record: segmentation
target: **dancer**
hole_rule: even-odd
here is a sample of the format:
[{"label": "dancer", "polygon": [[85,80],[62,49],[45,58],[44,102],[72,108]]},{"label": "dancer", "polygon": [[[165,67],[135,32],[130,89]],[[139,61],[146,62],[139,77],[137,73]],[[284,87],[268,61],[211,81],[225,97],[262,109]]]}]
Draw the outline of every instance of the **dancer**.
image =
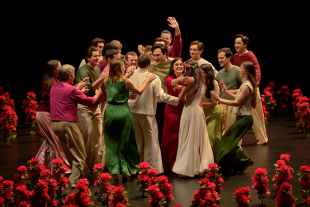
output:
[{"label": "dancer", "polygon": [[[238,89],[242,83],[242,80],[239,72],[240,68],[231,64],[231,60],[233,56],[233,54],[230,48],[222,48],[217,51],[218,55],[218,59],[220,66],[224,68],[220,70],[218,74],[217,79],[219,82],[223,82],[225,84],[227,89],[230,93],[235,94],[237,93]],[[225,133],[231,126],[235,121],[236,120],[236,116],[233,112],[232,114],[233,107],[229,105],[221,104],[220,105],[221,109],[222,127],[222,135],[226,134]],[[230,98],[225,95],[223,91],[221,91],[220,96],[222,99],[231,100]]]},{"label": "dancer", "polygon": [[[164,172],[168,173],[172,172],[172,169],[175,162],[177,153],[180,121],[184,103],[180,101],[178,105],[176,106],[168,104],[166,105],[164,119],[163,130],[161,144],[161,150],[164,168]],[[183,77],[182,73],[184,72],[184,62],[182,58],[175,58],[171,63],[170,70],[168,74],[166,79],[167,93],[178,98],[182,88],[183,82]]]},{"label": "dancer", "polygon": [[[203,110],[199,105],[201,98],[203,95],[202,84],[203,86],[203,79],[201,69],[197,63],[193,61],[189,60],[186,64],[186,73],[190,78],[184,80],[189,81],[192,85],[186,94],[186,103],[183,109],[180,122],[180,127],[178,144],[178,148],[176,160],[174,165],[172,171],[178,174],[179,177],[187,177],[185,176],[193,177],[198,174],[200,175],[207,169],[209,164],[214,162],[213,154],[209,139],[208,134],[205,118]],[[183,91],[182,88],[181,95]]]},{"label": "dancer", "polygon": [[220,145],[222,129],[221,126],[222,126],[221,113],[221,109],[218,103],[215,99],[211,97],[210,92],[210,91],[214,91],[215,93],[219,95],[219,91],[220,92],[218,83],[215,78],[214,75],[212,66],[209,64],[202,64],[201,66],[203,77],[203,82],[204,84],[203,89],[203,93],[204,95],[202,97],[201,102],[206,119],[208,134],[214,157],[214,161],[217,162],[219,158],[220,154]]},{"label": "dancer", "polygon": [[[58,71],[61,66],[60,62],[57,60],[51,60],[47,62],[43,76],[41,92],[41,100],[38,105],[37,110],[36,119],[38,126],[44,137],[44,141],[41,146],[36,156],[39,159],[40,163],[45,165],[47,169],[51,169],[52,173],[53,171],[54,164],[52,164],[53,160],[57,158],[63,159],[65,164],[70,168],[70,164],[67,159],[57,136],[54,132],[52,127],[50,111],[50,92],[51,88],[58,80],[59,73]],[[68,170],[67,173],[71,173],[71,170]]]},{"label": "dancer", "polygon": [[[158,100],[175,106],[179,104],[179,98],[166,94],[161,87],[161,83],[159,78],[156,78],[152,83],[147,86],[143,94],[138,96],[135,100],[129,100],[128,103],[132,111],[135,129],[136,140],[140,154],[140,162],[145,161],[149,163],[153,168],[157,169],[160,174],[164,172],[160,147],[158,140],[158,129],[155,116],[156,112],[157,99]],[[133,74],[129,79],[136,87],[140,87],[143,85],[144,81],[149,73],[148,72],[151,62],[151,57],[145,53],[138,58],[138,63],[139,67]]]},{"label": "dancer", "polygon": [[117,50],[118,48],[117,46],[111,43],[108,43],[104,45],[102,52],[102,57],[103,55],[102,62],[101,60],[98,64],[98,66],[101,72],[103,71],[107,64],[106,53],[108,50],[115,49]]},{"label": "dancer", "polygon": [[175,18],[176,17],[168,17],[167,21],[171,24],[168,25],[175,30],[174,34],[174,38],[173,45],[170,45],[172,41],[172,34],[167,30],[162,31],[161,34],[161,38],[163,38],[166,42],[166,46],[168,51],[167,56],[173,58],[180,57],[181,55],[183,45],[182,42],[180,30],[179,25]]},{"label": "dancer", "polygon": [[218,73],[218,72],[211,63],[206,60],[202,58],[204,50],[204,44],[201,42],[197,40],[195,40],[189,44],[190,50],[189,50],[191,58],[191,60],[196,61],[199,65],[200,67],[203,64],[211,64],[212,67],[214,72],[214,76],[216,77]]},{"label": "dancer", "polygon": [[[136,53],[132,51],[130,51],[126,53],[125,60],[126,64],[125,65],[125,73],[127,72],[127,68],[128,70],[133,72],[137,67],[138,63],[138,57]],[[127,63],[127,67],[126,65]]]},{"label": "dancer", "polygon": [[125,67],[127,67],[127,64],[125,60],[125,55],[121,54],[122,48],[122,43],[120,41],[116,40],[111,40],[113,41],[109,42],[117,46],[118,48],[118,50],[120,54],[120,59],[122,59],[124,63]]},{"label": "dancer", "polygon": [[[99,61],[103,60],[102,51],[104,46],[105,40],[100,38],[96,38],[94,39],[90,42],[90,46],[95,47],[98,49],[100,57]],[[79,67],[80,68],[86,64],[86,62],[87,64],[86,59],[83,59],[80,64]]]},{"label": "dancer", "polygon": [[[154,61],[152,61],[151,66],[149,72],[152,73],[156,74],[159,78],[161,82],[161,88],[165,90],[164,91],[166,94],[167,90],[165,80],[170,69],[171,63],[173,59],[167,57],[168,54],[167,49],[164,45],[160,44],[154,44],[152,48],[152,52],[154,59]],[[166,103],[162,102],[158,100],[156,110],[156,120],[158,127],[158,135],[159,143],[161,143],[162,132],[163,128],[164,116]]]},{"label": "dancer", "polygon": [[[88,167],[92,170],[94,165],[98,163],[98,150],[99,140],[102,135],[102,120],[101,116],[100,103],[96,101],[96,102],[90,106],[81,104],[78,104],[78,118],[77,122],[83,136],[86,153],[86,162]],[[99,86],[93,84],[100,76],[100,70],[97,66],[99,59],[99,53],[97,49],[93,47],[88,47],[85,52],[85,59],[87,59],[87,64],[78,69],[77,74],[76,72],[75,82],[78,83],[86,77],[90,77],[86,85],[90,89],[86,96],[91,97],[95,95],[95,91]]]},{"label": "dancer", "polygon": [[50,92],[50,105],[52,126],[55,133],[58,137],[62,147],[68,160],[72,167],[72,173],[69,178],[69,180],[71,183],[71,188],[74,188],[80,177],[85,175],[89,173],[89,169],[85,161],[86,157],[84,142],[81,132],[77,124],[77,103],[80,103],[89,106],[93,105],[101,94],[101,89],[95,91],[94,97],[88,97],[78,89],[72,86],[75,76],[75,68],[72,66],[67,64],[60,67],[59,72],[59,82],[55,83]]},{"label": "dancer", "polygon": [[244,135],[253,125],[253,121],[251,107],[256,108],[256,93],[257,87],[255,79],[255,68],[254,64],[248,61],[246,61],[241,64],[241,68],[239,69],[240,75],[242,79],[242,84],[239,89],[236,95],[233,94],[227,91],[225,83],[220,82],[221,89],[225,94],[228,97],[232,99],[232,101],[220,98],[214,91],[211,91],[211,96],[216,100],[223,104],[234,106],[233,112],[237,115],[236,121],[233,124],[226,132],[222,137],[220,145],[220,158],[217,164],[221,167],[219,172],[225,175],[233,174],[235,172],[240,171],[242,172],[246,170],[248,166],[252,165],[254,163],[252,159],[248,157],[244,151],[237,144]]},{"label": "dancer", "polygon": [[264,119],[264,117],[260,96],[259,86],[261,77],[261,73],[260,66],[256,57],[253,53],[253,52],[248,50],[249,42],[249,38],[244,35],[238,34],[234,37],[235,39],[235,48],[237,52],[234,56],[233,60],[233,64],[239,66],[245,61],[249,61],[253,63],[255,65],[256,77],[257,88],[256,103],[256,109],[252,108],[253,126],[253,130],[256,140],[258,140],[257,144],[259,145],[262,144],[266,144],[268,141]]},{"label": "dancer", "polygon": [[155,74],[149,74],[143,84],[139,89],[128,79],[124,77],[124,63],[120,58],[112,61],[108,78],[104,81],[107,97],[108,104],[105,110],[103,121],[104,135],[106,146],[106,156],[108,171],[113,176],[113,180],[117,181],[119,173],[121,175],[130,176],[137,168],[137,166],[140,161],[140,157],[136,142],[134,124],[130,108],[127,103],[129,95],[129,90],[137,94],[141,95],[149,83],[157,77]]}]

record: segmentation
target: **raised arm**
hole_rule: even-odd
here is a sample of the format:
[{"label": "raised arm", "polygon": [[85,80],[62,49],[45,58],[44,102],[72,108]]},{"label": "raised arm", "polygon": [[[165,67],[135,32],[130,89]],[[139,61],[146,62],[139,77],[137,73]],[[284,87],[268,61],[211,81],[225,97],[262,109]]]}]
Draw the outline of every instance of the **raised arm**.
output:
[{"label": "raised arm", "polygon": [[134,84],[133,84],[131,80],[127,79],[125,80],[125,84],[126,88],[136,94],[141,95],[149,83],[153,80],[157,78],[158,77],[154,74],[150,74],[150,72],[147,76],[147,77],[140,88],[139,90]]},{"label": "raised arm", "polygon": [[180,57],[182,52],[182,48],[183,46],[181,37],[179,25],[175,18],[173,17],[168,17],[167,21],[170,23],[169,26],[175,29],[174,37],[173,42],[173,48],[174,52],[177,57]]}]

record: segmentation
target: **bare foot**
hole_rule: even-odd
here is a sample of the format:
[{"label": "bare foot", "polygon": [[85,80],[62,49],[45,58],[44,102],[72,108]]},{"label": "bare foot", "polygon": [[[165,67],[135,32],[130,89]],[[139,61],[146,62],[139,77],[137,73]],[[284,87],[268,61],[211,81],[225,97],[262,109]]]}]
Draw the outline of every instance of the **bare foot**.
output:
[{"label": "bare foot", "polygon": [[263,143],[260,139],[257,143],[257,145],[266,145],[267,143],[268,142]]},{"label": "bare foot", "polygon": [[101,155],[104,153],[102,151],[98,151],[98,155],[102,156]]},{"label": "bare foot", "polygon": [[244,170],[241,170],[242,173],[246,171],[246,170],[249,166],[253,166],[255,164],[253,163],[249,165],[247,165],[242,169]]},{"label": "bare foot", "polygon": [[188,176],[180,174],[178,174],[178,177],[188,177]]},{"label": "bare foot", "polygon": [[77,184],[71,184],[71,189],[75,189],[76,185]]}]

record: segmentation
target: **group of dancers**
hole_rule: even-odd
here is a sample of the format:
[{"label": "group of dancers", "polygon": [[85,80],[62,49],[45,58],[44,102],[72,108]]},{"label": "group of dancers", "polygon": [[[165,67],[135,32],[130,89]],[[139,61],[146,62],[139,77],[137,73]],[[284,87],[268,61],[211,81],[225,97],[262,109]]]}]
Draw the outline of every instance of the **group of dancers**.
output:
[{"label": "group of dancers", "polygon": [[[94,166],[101,161],[116,182],[121,174],[125,179],[136,172],[138,163],[145,160],[160,173],[174,172],[180,177],[192,177],[204,173],[210,163],[218,163],[222,174],[227,175],[244,170],[254,163],[241,148],[243,135],[252,127],[259,145],[268,142],[258,87],[261,75],[257,59],[253,52],[248,50],[249,38],[240,34],[234,36],[236,55],[228,47],[217,50],[219,65],[224,68],[218,71],[206,60],[202,58],[204,47],[203,43],[197,40],[190,43],[190,53],[191,59],[184,62],[181,55],[183,45],[179,25],[175,18],[168,17],[169,26],[175,30],[172,46],[172,34],[166,29],[149,46],[138,45],[139,55],[131,50],[125,55],[121,55],[122,45],[117,39],[107,43],[102,39],[94,38],[85,52],[85,56],[76,72],[74,66],[67,64],[63,65],[57,60],[49,60],[44,71],[41,90],[41,100],[37,109],[37,122],[45,140],[36,156],[40,162],[53,170],[52,160],[59,157],[71,168],[66,172],[73,188],[80,178],[91,172]],[[102,160],[98,160],[98,155],[102,155]]]}]

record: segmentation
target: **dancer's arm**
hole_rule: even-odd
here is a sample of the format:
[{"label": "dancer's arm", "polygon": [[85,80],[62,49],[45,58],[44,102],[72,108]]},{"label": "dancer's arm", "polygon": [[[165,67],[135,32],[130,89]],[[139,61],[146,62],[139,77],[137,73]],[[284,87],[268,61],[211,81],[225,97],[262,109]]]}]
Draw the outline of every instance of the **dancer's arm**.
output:
[{"label": "dancer's arm", "polygon": [[[221,88],[222,91],[224,92],[225,96],[233,100],[235,100],[235,95],[226,90],[226,86],[225,83],[221,82],[219,82],[219,84]],[[238,90],[239,89],[237,89],[236,94]]]},{"label": "dancer's arm", "polygon": [[157,78],[158,77],[154,74],[150,74],[150,72],[147,76],[147,77],[140,88],[139,90],[134,84],[133,84],[131,80],[127,79],[125,81],[126,88],[136,94],[141,95],[145,89],[148,84],[153,80]]},{"label": "dancer's arm", "polygon": [[248,87],[243,87],[236,100],[232,101],[220,98],[214,91],[211,91],[210,93],[213,98],[221,103],[232,106],[237,106],[242,105],[242,104],[246,99],[248,95],[249,95],[251,91],[249,87],[247,86]]}]

